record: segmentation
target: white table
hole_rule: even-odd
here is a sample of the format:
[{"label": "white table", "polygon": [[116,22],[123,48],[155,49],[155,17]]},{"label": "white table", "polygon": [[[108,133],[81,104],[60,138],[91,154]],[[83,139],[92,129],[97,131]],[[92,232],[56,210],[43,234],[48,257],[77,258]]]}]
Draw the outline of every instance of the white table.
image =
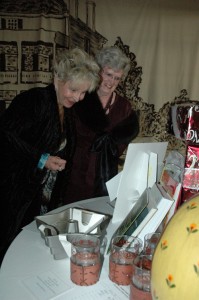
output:
[{"label": "white table", "polygon": [[[19,235],[15,239],[9,248],[4,258],[0,271],[0,299],[3,300],[45,300],[52,299],[77,300],[81,299],[92,300],[90,299],[118,300],[129,299],[129,287],[121,287],[111,282],[108,276],[108,256],[105,255],[105,259],[103,265],[99,282],[92,286],[84,287],[77,286],[70,281],[70,262],[69,258],[59,260],[55,260],[50,252],[50,248],[45,245],[45,241],[41,236],[36,226],[36,222],[34,221],[23,229]],[[108,196],[78,202],[57,209],[53,212],[57,212],[70,207],[79,207],[96,211],[107,214],[113,214],[113,209],[110,204]]]}]

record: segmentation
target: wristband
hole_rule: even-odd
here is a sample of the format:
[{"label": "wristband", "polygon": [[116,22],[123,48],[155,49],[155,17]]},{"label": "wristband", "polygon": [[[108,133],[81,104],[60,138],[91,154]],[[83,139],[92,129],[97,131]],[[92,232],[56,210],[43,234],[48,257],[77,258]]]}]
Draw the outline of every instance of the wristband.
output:
[{"label": "wristband", "polygon": [[47,158],[51,155],[49,153],[46,153],[42,154],[37,166],[39,169],[43,169],[47,160],[49,159]]}]

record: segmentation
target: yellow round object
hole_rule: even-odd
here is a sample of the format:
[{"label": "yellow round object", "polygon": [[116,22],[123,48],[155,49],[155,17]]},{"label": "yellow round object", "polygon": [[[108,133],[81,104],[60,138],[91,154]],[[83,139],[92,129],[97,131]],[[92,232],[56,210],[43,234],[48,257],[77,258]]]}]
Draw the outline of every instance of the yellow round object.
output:
[{"label": "yellow round object", "polygon": [[156,248],[152,262],[151,279],[151,284],[152,300],[184,300],[188,299],[195,300],[199,300],[199,195],[183,204],[174,215],[166,227]]}]

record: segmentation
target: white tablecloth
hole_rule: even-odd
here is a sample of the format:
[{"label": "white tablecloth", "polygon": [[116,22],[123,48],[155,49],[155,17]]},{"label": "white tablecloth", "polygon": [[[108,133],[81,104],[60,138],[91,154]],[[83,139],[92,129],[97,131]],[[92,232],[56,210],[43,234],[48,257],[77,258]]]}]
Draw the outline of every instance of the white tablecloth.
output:
[{"label": "white tablecloth", "polygon": [[[81,299],[92,300],[90,299],[118,300],[129,299],[129,287],[120,287],[110,281],[108,277],[108,256],[105,256],[99,282],[93,286],[81,287],[73,284],[70,279],[70,259],[66,258],[61,260],[55,260],[50,252],[50,248],[46,246],[44,241],[39,232],[34,221],[23,229],[19,235],[15,239],[8,250],[3,260],[0,272],[0,300],[35,300],[46,300],[50,299],[77,300]],[[113,212],[113,208],[109,205],[109,197],[100,197],[102,198],[91,199],[84,201],[78,202],[78,205],[72,204],[73,208],[78,206],[103,213],[110,214]],[[54,211],[58,212],[70,206],[66,206]]]}]

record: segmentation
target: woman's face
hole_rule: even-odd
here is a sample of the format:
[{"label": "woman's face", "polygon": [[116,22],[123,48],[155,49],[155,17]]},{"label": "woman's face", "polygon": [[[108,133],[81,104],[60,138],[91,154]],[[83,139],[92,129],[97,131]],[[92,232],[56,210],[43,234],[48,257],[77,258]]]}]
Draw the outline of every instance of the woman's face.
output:
[{"label": "woman's face", "polygon": [[54,83],[57,96],[58,104],[67,108],[69,108],[73,106],[76,102],[83,100],[84,97],[86,92],[88,91],[90,87],[90,83],[86,81],[77,84],[72,81],[63,82],[55,78]]},{"label": "woman's face", "polygon": [[103,95],[109,95],[114,92],[122,78],[123,74],[123,72],[122,70],[118,70],[116,71],[109,67],[104,67],[101,72],[101,76],[102,80],[100,85],[99,90],[102,96]]}]

